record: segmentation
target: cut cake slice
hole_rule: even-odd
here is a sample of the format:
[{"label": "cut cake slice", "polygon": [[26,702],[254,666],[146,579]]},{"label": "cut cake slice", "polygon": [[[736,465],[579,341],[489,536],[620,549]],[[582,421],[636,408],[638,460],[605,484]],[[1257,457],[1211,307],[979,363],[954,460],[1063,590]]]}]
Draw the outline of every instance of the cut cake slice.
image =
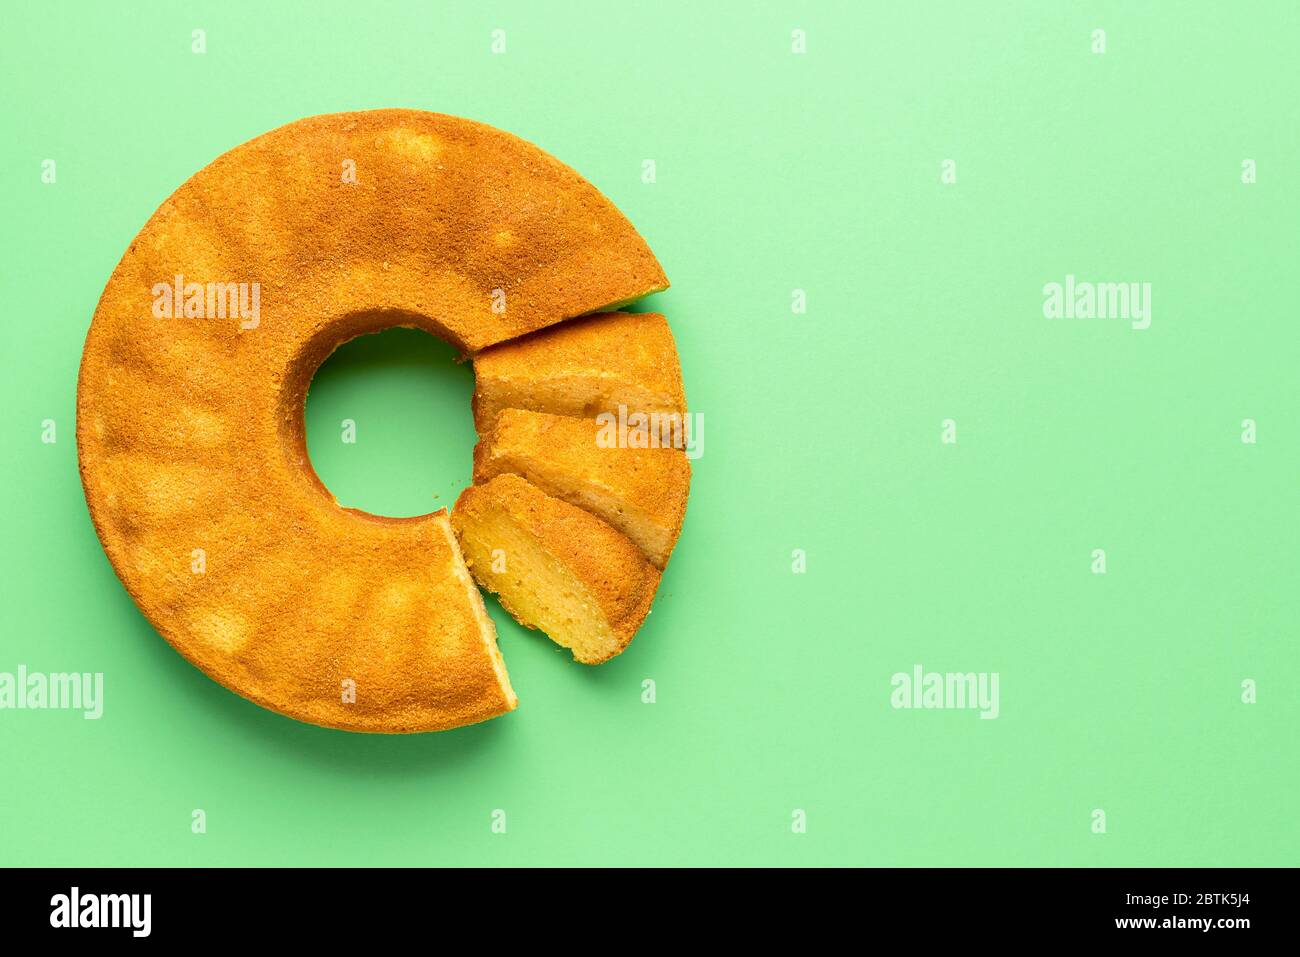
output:
[{"label": "cut cake slice", "polygon": [[471,574],[481,587],[498,595],[501,605],[525,627],[540,629],[556,643],[571,650],[577,662],[597,665],[625,649],[650,611],[661,574],[629,539],[587,511],[548,495],[518,475],[504,474],[463,490],[452,511],[452,523]]},{"label": "cut cake slice", "polygon": [[690,465],[685,452],[674,448],[621,448],[606,442],[596,421],[517,409],[505,409],[498,415],[494,431],[480,442],[474,453],[474,483],[483,484],[501,473],[522,476],[545,493],[590,512],[632,540],[656,568],[664,569],[681,531],[690,486]]},{"label": "cut cake slice", "polygon": [[480,437],[490,433],[501,410],[515,408],[590,419],[604,412],[630,415],[675,414],[681,417],[683,435],[686,404],[677,351],[668,323],[661,314],[612,313],[594,315],[570,321],[484,350],[473,357],[476,382],[473,404],[476,428]]}]

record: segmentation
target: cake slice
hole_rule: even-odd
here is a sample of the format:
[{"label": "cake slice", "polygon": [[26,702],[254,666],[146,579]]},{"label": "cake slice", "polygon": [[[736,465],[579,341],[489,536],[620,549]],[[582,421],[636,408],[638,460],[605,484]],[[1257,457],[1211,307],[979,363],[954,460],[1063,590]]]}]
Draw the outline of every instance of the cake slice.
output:
[{"label": "cake slice", "polygon": [[586,510],[628,537],[659,570],[665,567],[681,531],[690,484],[690,464],[684,451],[672,448],[624,448],[608,445],[596,421],[517,409],[505,409],[498,415],[494,430],[475,448],[473,482],[480,485],[501,474],[520,475],[545,493]]},{"label": "cake slice", "polygon": [[483,350],[474,357],[476,386],[473,404],[476,428],[480,437],[490,433],[502,409],[515,408],[590,418],[607,411],[619,416],[621,405],[626,415],[675,414],[684,420],[686,403],[675,342],[663,315],[613,312],[583,317]]},{"label": "cake slice", "polygon": [[593,515],[545,493],[517,475],[504,474],[464,490],[453,508],[452,520],[467,566],[480,586],[498,595],[501,605],[525,627],[540,629],[558,644],[571,650],[575,660],[588,665],[603,662],[623,651],[649,612],[661,575],[630,540]]}]

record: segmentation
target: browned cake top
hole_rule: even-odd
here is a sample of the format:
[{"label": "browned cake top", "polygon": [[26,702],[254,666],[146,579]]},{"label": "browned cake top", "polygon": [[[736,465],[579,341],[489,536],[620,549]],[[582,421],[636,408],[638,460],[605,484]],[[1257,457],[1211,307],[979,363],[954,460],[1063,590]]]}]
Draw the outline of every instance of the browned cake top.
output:
[{"label": "browned cake top", "polygon": [[686,412],[686,403],[675,343],[666,320],[662,315],[615,312],[583,317],[485,351],[475,357],[475,374],[490,380],[528,380],[585,376],[624,381],[665,398],[667,404],[675,411]]}]

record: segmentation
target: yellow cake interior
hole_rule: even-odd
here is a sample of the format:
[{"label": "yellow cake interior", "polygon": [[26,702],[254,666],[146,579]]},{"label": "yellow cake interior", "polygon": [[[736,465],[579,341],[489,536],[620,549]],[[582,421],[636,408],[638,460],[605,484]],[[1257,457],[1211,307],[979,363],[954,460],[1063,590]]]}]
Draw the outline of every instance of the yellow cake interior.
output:
[{"label": "yellow cake interior", "polygon": [[575,660],[584,663],[602,662],[620,651],[620,643],[604,616],[594,595],[556,554],[547,550],[537,537],[521,526],[502,505],[491,501],[457,524],[464,558],[472,574],[483,587],[497,595],[503,607],[525,627],[541,630],[557,644],[572,651]]}]

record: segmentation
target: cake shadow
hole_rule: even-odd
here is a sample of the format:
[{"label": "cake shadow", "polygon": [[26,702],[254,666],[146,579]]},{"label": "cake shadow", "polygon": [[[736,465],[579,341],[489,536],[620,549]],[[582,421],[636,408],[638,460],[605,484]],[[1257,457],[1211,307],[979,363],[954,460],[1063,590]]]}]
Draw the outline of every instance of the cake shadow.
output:
[{"label": "cake shadow", "polygon": [[120,600],[134,617],[138,639],[146,645],[151,662],[156,665],[156,681],[179,688],[187,703],[205,713],[202,720],[231,744],[238,738],[238,747],[267,752],[285,765],[309,765],[318,770],[337,771],[340,779],[357,775],[402,777],[453,774],[469,761],[481,761],[509,740],[501,728],[509,714],[485,722],[444,731],[401,734],[364,733],[315,726],[261,707],[217,683],[180,656],[138,611],[123,590]]}]

